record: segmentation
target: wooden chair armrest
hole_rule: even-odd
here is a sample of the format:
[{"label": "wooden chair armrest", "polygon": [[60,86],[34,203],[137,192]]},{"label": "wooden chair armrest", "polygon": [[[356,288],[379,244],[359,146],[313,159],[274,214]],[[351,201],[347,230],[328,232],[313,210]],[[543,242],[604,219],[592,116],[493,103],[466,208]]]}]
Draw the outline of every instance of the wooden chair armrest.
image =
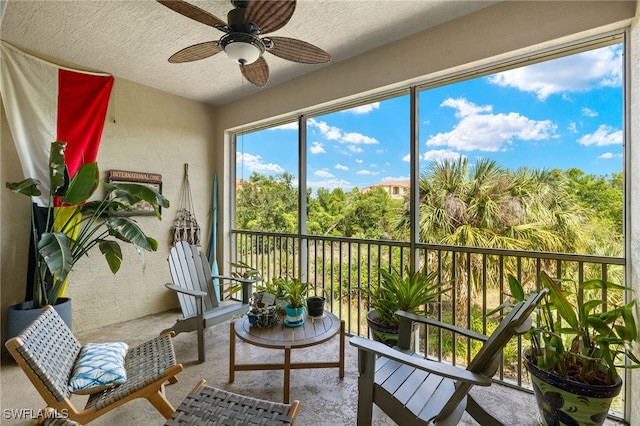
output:
[{"label": "wooden chair armrest", "polygon": [[431,319],[426,317],[420,316],[403,311],[396,311],[395,314],[401,318],[405,318],[412,321],[448,330],[467,337],[482,341],[486,341],[489,337],[483,334],[468,329],[455,326],[451,324],[446,323]]},{"label": "wooden chair armrest", "polygon": [[214,279],[219,279],[236,281],[244,285],[254,284],[256,282],[255,280],[238,277],[223,275],[212,275],[213,280]]},{"label": "wooden chair armrest", "polygon": [[380,342],[375,341],[358,336],[355,336],[350,339],[350,345],[357,347],[358,349],[374,353],[424,371],[455,380],[461,380],[476,385],[487,386],[491,385],[491,378],[480,374],[474,373],[464,369],[450,365],[425,359],[420,357],[416,357],[392,348]]},{"label": "wooden chair armrest", "polygon": [[168,283],[164,285],[169,289],[176,292],[193,296],[198,298],[202,298],[208,295],[207,294],[207,293],[202,291],[185,289],[183,288],[170,283]]}]

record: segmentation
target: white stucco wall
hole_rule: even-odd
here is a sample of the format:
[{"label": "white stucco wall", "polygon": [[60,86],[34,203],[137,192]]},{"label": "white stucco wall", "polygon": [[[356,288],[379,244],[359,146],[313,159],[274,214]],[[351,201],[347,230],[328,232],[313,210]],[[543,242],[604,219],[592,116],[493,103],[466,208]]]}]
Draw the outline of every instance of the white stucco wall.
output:
[{"label": "white stucco wall", "polygon": [[[163,220],[159,221],[153,217],[142,216],[135,218],[145,231],[159,242],[158,252],[146,253],[147,267],[143,272],[137,253],[133,248],[122,245],[124,260],[118,275],[112,274],[98,249],[77,263],[70,276],[68,294],[73,300],[73,331],[83,331],[167,310],[177,306],[177,299],[164,287],[164,283],[171,281],[166,260],[171,242],[171,228],[180,200],[184,176],[184,164],[189,163],[189,174],[196,216],[203,229],[203,237],[208,238],[211,206],[212,168],[214,124],[212,107],[125,80],[116,78],[112,93],[99,154],[97,159],[103,178],[113,169],[157,173],[163,176],[163,194],[171,201],[171,207],[163,210]],[[8,306],[22,301],[24,294],[30,220],[28,199],[4,189],[4,181],[22,181],[23,176],[3,109],[1,119],[1,163],[0,176],[3,183],[0,193],[2,272],[0,284],[3,322]]]}]

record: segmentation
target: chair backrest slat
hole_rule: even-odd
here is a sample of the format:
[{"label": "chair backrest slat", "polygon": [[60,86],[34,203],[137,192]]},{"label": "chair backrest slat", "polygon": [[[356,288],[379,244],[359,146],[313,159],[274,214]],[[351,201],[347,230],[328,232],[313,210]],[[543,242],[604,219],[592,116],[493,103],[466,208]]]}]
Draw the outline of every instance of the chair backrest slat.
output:
[{"label": "chair backrest slat", "polygon": [[[179,241],[172,247],[168,260],[173,283],[178,286],[190,290],[205,291],[208,295],[204,298],[205,310],[209,310],[218,306],[218,302],[213,287],[210,267],[206,258],[199,250],[196,246],[191,246],[187,241]],[[182,311],[185,317],[195,316],[197,312],[196,300],[194,297],[178,293],[178,295]]]},{"label": "chair backrest slat", "polygon": [[39,317],[19,335],[7,341],[6,345],[13,355],[21,357],[30,367],[41,382],[41,386],[35,385],[42,391],[48,390],[55,400],[59,402],[69,397],[68,383],[73,370],[73,366],[82,346],[52,306],[47,306]]}]

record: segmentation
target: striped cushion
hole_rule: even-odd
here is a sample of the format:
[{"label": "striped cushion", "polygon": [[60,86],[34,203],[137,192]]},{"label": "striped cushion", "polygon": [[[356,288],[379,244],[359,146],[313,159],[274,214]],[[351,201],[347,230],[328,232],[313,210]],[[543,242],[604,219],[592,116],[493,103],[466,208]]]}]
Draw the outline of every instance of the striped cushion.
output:
[{"label": "striped cushion", "polygon": [[69,389],[72,393],[84,395],[88,394],[92,394],[119,384],[126,383],[126,370],[124,364],[124,360],[129,346],[123,342],[114,342],[112,343],[91,343],[84,345],[74,366],[74,370],[69,385]]}]

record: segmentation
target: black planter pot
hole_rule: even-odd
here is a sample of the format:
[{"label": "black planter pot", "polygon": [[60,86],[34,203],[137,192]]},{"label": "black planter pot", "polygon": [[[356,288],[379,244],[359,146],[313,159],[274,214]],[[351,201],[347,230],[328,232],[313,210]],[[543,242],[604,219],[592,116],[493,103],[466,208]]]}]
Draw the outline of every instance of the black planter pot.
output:
[{"label": "black planter pot", "polygon": [[310,317],[322,317],[324,310],[324,306],[326,299],[320,296],[313,296],[308,298],[307,299],[307,312]]},{"label": "black planter pot", "polygon": [[619,394],[622,386],[622,379],[618,378],[617,383],[607,386],[586,384],[566,379],[539,369],[534,363],[529,361],[529,350],[524,353],[524,364],[530,374],[531,380],[539,411],[539,420],[544,426],[567,425],[602,425],[607,417],[610,406],[613,398]]},{"label": "black planter pot", "polygon": [[[42,313],[41,309],[31,309],[32,302],[24,302],[19,304],[13,305],[8,308],[6,320],[6,338],[7,340],[18,335],[36,319]],[[53,307],[70,329],[72,320],[71,299],[67,298],[58,298],[58,303]]]},{"label": "black planter pot", "polygon": [[398,342],[398,326],[391,326],[380,324],[377,320],[379,316],[376,310],[372,310],[367,313],[366,317],[368,326],[371,331],[372,336],[374,340],[381,342],[391,347],[396,346]]}]

